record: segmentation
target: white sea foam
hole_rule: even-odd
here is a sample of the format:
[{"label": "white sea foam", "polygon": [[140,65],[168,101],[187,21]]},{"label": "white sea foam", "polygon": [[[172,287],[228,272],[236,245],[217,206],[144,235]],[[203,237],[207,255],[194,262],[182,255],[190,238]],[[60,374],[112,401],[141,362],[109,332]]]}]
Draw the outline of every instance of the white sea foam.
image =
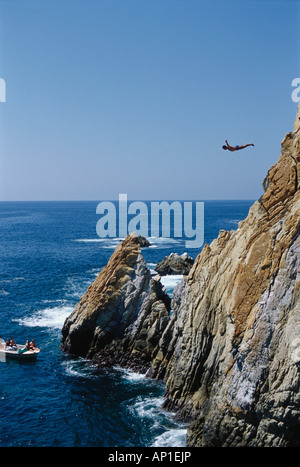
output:
[{"label": "white sea foam", "polygon": [[62,364],[66,374],[73,377],[93,379],[97,378],[97,374],[94,372],[94,368],[90,363],[83,359],[77,359],[75,360],[71,360],[63,361]]},{"label": "white sea foam", "polygon": [[[124,238],[116,237],[111,238],[110,236],[106,238],[87,238],[75,239],[74,242],[91,243],[101,243],[101,248],[108,249],[115,249],[117,245],[124,241]],[[182,240],[173,238],[165,237],[147,237],[150,243],[149,248],[157,248],[159,249],[172,248],[176,245],[180,245],[182,242]]]},{"label": "white sea foam", "polygon": [[131,382],[139,382],[145,380],[146,376],[146,374],[143,374],[135,372],[129,369],[122,368],[117,366],[115,366],[114,369],[121,373],[123,378]]},{"label": "white sea foam", "polygon": [[77,239],[73,240],[77,242],[90,243],[101,243],[101,247],[105,249],[115,249],[117,245],[121,243],[124,239],[125,238],[113,237],[115,238],[111,238],[107,237],[109,238],[93,238],[87,239],[89,238]]},{"label": "white sea foam", "polygon": [[1,289],[3,290],[0,290],[0,296],[4,296],[9,295],[9,291],[8,293],[5,289]]},{"label": "white sea foam", "polygon": [[89,277],[91,278],[85,277],[86,278],[78,277],[69,277],[66,281],[65,285],[63,289],[68,299],[72,301],[76,300],[77,301],[81,298],[88,288],[92,283],[94,281],[94,277]]},{"label": "white sea foam", "polygon": [[136,401],[133,408],[135,412],[139,417],[144,418],[151,419],[154,428],[157,428],[161,423],[160,417],[157,415],[162,415],[159,413],[164,400],[163,397],[159,397],[155,398],[151,397],[146,398],[139,396]]},{"label": "white sea foam", "polygon": [[0,283],[10,283],[16,281],[25,281],[25,278],[21,277],[13,277],[15,278],[7,279],[0,280]]},{"label": "white sea foam", "polygon": [[93,268],[87,272],[92,275],[97,277],[102,269],[103,268]]},{"label": "white sea foam", "polygon": [[151,275],[156,275],[157,273],[154,268],[155,268],[156,264],[157,263],[147,263],[147,267],[150,271]]},{"label": "white sea foam", "polygon": [[19,319],[14,320],[20,324],[27,327],[42,327],[56,329],[61,329],[63,325],[65,320],[73,310],[73,307],[69,306],[58,306],[51,308],[46,308],[33,313],[29,316]]},{"label": "white sea foam", "polygon": [[89,238],[85,238],[81,239],[76,239],[73,241],[86,243],[93,242],[103,242],[107,240],[106,238],[93,238],[87,239]]},{"label": "white sea foam", "polygon": [[186,445],[186,432],[187,432],[186,428],[174,428],[168,430],[155,438],[154,442],[151,447],[185,447]]},{"label": "white sea foam", "polygon": [[164,237],[149,237],[148,239],[150,243],[150,247],[148,248],[163,248],[161,249],[169,248],[173,248],[175,244],[176,245],[178,245],[183,241],[174,238]]},{"label": "white sea foam", "polygon": [[161,431],[161,434],[157,435],[154,440],[152,446],[155,447],[184,447],[186,444],[186,426],[181,423],[177,423],[174,419],[174,415],[172,412],[168,412],[161,408],[165,398],[161,397],[154,398],[152,397],[146,397],[138,396],[132,408],[139,418],[149,420],[152,424],[152,430]]},{"label": "white sea foam", "polygon": [[167,292],[173,292],[175,286],[182,280],[183,276],[184,275],[167,275],[161,277],[161,282],[165,287]]},{"label": "white sea foam", "polygon": [[224,219],[224,223],[226,223],[238,225],[238,223],[242,220],[240,219]]}]

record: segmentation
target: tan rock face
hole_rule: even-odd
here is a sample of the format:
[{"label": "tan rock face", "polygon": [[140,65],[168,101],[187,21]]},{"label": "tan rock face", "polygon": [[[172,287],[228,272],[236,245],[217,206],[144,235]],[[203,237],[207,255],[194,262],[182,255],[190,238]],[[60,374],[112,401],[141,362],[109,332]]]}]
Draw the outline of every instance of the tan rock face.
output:
[{"label": "tan rock face", "polygon": [[[247,218],[239,224],[237,231],[231,233],[222,231],[217,239],[205,247],[198,257],[174,306],[174,315],[166,331],[173,339],[162,338],[161,347],[152,366],[152,376],[165,378],[166,384],[166,407],[179,407],[178,415],[184,418],[188,416],[195,419],[189,430],[189,444],[202,446],[211,445],[279,445],[300,444],[298,434],[300,430],[299,379],[298,373],[300,324],[299,278],[300,266],[300,197],[299,186],[300,164],[300,133],[288,133],[282,142],[282,151],[278,162],[270,169],[264,181],[265,193],[250,209]],[[284,413],[284,403],[290,406],[289,414]]]},{"label": "tan rock face", "polygon": [[159,339],[169,319],[170,303],[169,297],[165,294],[159,281],[150,278],[150,274],[140,250],[140,246],[137,236],[129,235],[116,249],[105,268],[99,274],[95,281],[88,289],[64,324],[63,329],[62,347],[65,351],[92,359],[102,366],[120,364],[137,369],[149,368],[150,362],[155,354]]}]

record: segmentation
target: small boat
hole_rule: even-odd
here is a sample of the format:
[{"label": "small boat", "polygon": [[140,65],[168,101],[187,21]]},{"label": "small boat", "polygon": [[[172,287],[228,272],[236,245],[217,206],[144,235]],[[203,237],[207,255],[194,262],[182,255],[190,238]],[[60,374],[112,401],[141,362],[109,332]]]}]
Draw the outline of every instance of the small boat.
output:
[{"label": "small boat", "polygon": [[27,349],[25,345],[16,344],[12,347],[6,345],[4,340],[0,338],[0,361],[6,361],[7,358],[10,358],[24,360],[32,360],[36,359],[37,356],[40,351],[40,349],[30,350]]}]

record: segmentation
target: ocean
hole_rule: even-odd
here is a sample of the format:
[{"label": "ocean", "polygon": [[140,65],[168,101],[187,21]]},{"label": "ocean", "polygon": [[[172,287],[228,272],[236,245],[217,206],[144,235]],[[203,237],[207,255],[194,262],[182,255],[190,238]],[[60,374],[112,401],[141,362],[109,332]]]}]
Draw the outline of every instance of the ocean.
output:
[{"label": "ocean", "polygon": [[[0,447],[185,447],[186,425],[175,420],[175,414],[162,409],[164,384],[123,368],[99,369],[84,359],[71,357],[60,350],[61,332],[64,321],[101,269],[106,265],[120,238],[101,239],[96,234],[96,224],[100,217],[95,213],[98,202],[88,201],[68,202],[0,202],[0,337],[5,339],[13,337],[18,344],[33,339],[42,350],[35,362],[22,362],[13,360],[0,363]],[[220,229],[231,230],[236,229],[239,221],[245,218],[253,201],[205,201],[204,242],[209,243],[217,237]],[[200,250],[186,249],[184,238],[151,238],[151,247],[141,249],[149,268],[154,273],[155,265],[171,252],[185,253],[195,258]],[[162,280],[170,296],[181,276],[165,276]]]}]

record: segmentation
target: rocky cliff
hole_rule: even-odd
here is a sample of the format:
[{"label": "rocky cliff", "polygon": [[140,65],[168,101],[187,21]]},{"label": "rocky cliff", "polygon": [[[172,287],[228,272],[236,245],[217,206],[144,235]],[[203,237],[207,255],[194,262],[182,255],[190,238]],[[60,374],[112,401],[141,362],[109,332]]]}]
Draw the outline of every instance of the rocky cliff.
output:
[{"label": "rocky cliff", "polygon": [[250,209],[248,216],[234,232],[221,231],[218,238],[210,245],[206,245],[198,256],[189,275],[174,294],[174,314],[160,342],[160,348],[152,366],[152,376],[166,380],[166,407],[178,408],[178,416],[192,420],[188,432],[188,444],[195,446],[300,446],[300,404],[299,381],[300,359],[300,240],[299,236],[300,214],[299,176],[300,172],[300,133],[288,133],[282,142],[282,150],[279,160],[269,171],[263,183],[266,192]]},{"label": "rocky cliff", "polygon": [[[282,150],[278,161],[269,171],[263,183],[265,193],[252,206],[246,219],[240,223],[236,231],[222,231],[210,245],[205,245],[190,270],[174,291],[171,317],[169,301],[158,280],[151,279],[141,252],[137,237],[131,234],[116,250],[109,262],[88,290],[64,325],[62,345],[64,350],[91,358],[103,365],[119,364],[140,369],[150,369],[149,374],[154,378],[162,379],[166,382],[165,407],[175,409],[179,418],[190,421],[186,444],[193,446],[300,446],[300,403],[299,382],[300,360],[300,192],[299,188],[300,150],[300,131],[286,134],[281,144]],[[296,120],[298,126],[300,110]]]}]

